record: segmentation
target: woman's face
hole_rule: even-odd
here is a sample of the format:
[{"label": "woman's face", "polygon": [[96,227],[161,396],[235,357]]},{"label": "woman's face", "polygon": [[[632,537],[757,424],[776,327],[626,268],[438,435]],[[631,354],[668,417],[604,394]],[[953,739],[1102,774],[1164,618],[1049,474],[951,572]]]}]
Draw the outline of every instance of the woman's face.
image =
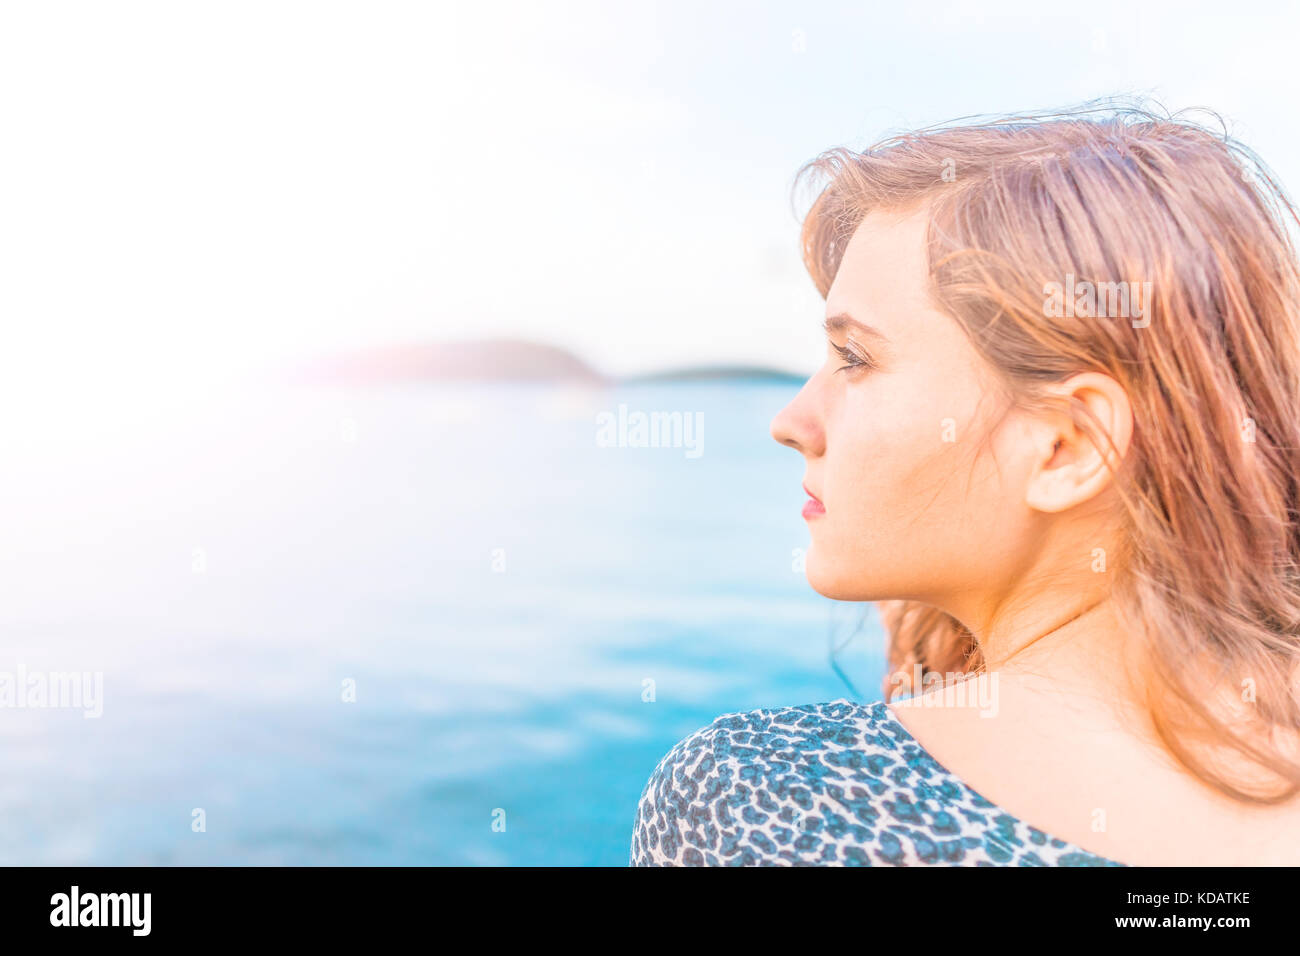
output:
[{"label": "woman's face", "polygon": [[934,309],[927,297],[926,214],[873,212],[864,219],[848,246],[827,299],[828,338],[826,363],[772,422],[772,436],[803,454],[806,464],[804,487],[823,508],[810,501],[804,511],[813,541],[805,564],[811,586],[830,598],[858,601],[909,598],[953,609],[1009,585],[1023,566],[1036,525],[1023,493],[1034,464],[1018,417],[1004,414],[1007,402],[956,321]]}]

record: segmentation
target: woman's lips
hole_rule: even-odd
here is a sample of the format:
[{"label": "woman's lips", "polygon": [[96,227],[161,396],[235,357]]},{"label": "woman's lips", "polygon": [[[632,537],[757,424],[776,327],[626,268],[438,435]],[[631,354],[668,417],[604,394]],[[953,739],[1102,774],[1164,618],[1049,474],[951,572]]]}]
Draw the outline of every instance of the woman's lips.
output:
[{"label": "woman's lips", "polygon": [[810,500],[803,507],[802,514],[805,519],[817,517],[825,514],[825,508],[821,501],[815,496],[804,486],[803,490],[808,494]]}]

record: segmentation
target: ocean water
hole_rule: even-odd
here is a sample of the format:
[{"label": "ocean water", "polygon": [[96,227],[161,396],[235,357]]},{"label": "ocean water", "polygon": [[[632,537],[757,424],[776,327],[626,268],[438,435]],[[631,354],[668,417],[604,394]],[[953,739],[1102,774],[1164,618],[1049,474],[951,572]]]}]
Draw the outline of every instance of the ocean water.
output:
[{"label": "ocean water", "polygon": [[[81,707],[0,706],[0,864],[625,865],[637,800],[653,767],[677,740],[723,713],[836,699],[875,699],[883,669],[877,628],[861,607],[828,601],[809,589],[798,562],[809,538],[800,513],[803,460],[769,438],[768,421],[795,392],[789,384],[735,381],[586,388],[539,385],[410,385],[358,388],[259,385],[140,415],[82,410],[55,420],[10,418],[0,561],[0,673],[101,675],[100,717]],[[635,430],[599,430],[600,414],[639,412],[679,412],[701,426],[693,447],[637,447]]]}]

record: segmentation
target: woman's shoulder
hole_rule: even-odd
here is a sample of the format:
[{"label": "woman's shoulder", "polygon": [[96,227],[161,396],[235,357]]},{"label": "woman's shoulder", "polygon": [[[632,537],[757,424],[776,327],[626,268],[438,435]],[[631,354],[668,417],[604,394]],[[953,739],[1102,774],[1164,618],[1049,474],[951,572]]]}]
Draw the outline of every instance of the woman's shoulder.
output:
[{"label": "woman's shoulder", "polygon": [[632,865],[1105,865],[1109,862],[1028,826],[981,797],[938,764],[898,721],[884,701],[861,704],[842,699],[829,702],[725,714],[679,741],[657,765],[642,793],[632,838]]},{"label": "woman's shoulder", "polygon": [[843,699],[828,702],[724,714],[678,742],[660,763],[651,779],[672,776],[687,782],[729,778],[734,767],[755,769],[742,775],[745,780],[755,779],[758,768],[776,771],[784,782],[785,775],[817,775],[823,764],[858,766],[868,762],[882,770],[892,757],[899,755],[907,732],[894,720],[883,700],[863,705]]}]

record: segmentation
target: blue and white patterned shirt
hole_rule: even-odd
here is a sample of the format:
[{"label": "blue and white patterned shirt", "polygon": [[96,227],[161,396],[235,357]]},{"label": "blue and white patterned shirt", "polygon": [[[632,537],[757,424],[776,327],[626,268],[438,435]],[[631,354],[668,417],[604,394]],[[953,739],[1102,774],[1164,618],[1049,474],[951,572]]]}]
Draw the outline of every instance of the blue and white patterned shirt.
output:
[{"label": "blue and white patterned shirt", "polygon": [[895,718],[883,700],[864,705],[841,701],[726,715],[680,741],[658,764],[641,795],[631,847],[631,865],[800,865],[1123,866],[1030,826],[981,796],[936,761]]}]

